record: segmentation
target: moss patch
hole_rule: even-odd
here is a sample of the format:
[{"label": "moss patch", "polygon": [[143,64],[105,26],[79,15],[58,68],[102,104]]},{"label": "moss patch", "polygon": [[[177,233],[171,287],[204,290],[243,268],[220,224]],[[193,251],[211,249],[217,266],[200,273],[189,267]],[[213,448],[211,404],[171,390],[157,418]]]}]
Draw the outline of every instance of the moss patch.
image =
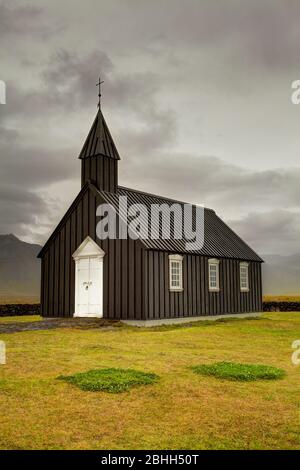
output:
[{"label": "moss patch", "polygon": [[59,376],[58,379],[68,382],[77,386],[81,389],[87,391],[103,391],[111,393],[118,393],[126,391],[135,386],[152,384],[158,381],[159,377],[158,375],[151,373],[147,373],[132,369],[109,368],[107,369],[97,369],[68,376]]},{"label": "moss patch", "polygon": [[266,380],[270,380],[279,379],[285,376],[284,370],[271,366],[259,364],[243,364],[231,362],[220,362],[212,364],[205,364],[192,367],[193,371],[198,374],[209,376],[213,376],[230,380],[243,381]]}]

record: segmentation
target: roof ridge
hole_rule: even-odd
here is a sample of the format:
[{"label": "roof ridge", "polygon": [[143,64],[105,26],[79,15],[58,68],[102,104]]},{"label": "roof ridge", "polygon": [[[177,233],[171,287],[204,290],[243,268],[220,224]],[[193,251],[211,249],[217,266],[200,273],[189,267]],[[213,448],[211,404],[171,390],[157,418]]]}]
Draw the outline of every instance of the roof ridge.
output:
[{"label": "roof ridge", "polygon": [[118,189],[125,190],[141,194],[158,198],[177,203],[182,204],[188,204],[197,207],[203,207],[204,209],[212,212],[214,213],[216,212],[212,209],[205,206],[201,206],[200,204],[195,204],[179,200],[174,199],[169,197],[156,194],[143,191],[136,189],[130,188],[123,186],[118,185],[117,188]]}]

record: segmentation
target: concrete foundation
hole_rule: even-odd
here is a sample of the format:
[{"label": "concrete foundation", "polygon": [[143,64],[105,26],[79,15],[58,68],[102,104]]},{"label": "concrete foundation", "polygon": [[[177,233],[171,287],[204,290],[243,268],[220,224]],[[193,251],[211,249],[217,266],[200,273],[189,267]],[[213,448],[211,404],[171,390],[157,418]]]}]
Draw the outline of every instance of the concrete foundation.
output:
[{"label": "concrete foundation", "polygon": [[253,312],[249,313],[230,314],[207,316],[184,317],[172,318],[161,319],[149,320],[122,320],[120,321],[130,326],[145,327],[152,327],[164,325],[169,325],[189,323],[193,322],[202,321],[213,321],[221,319],[247,318],[259,317],[263,312]]}]

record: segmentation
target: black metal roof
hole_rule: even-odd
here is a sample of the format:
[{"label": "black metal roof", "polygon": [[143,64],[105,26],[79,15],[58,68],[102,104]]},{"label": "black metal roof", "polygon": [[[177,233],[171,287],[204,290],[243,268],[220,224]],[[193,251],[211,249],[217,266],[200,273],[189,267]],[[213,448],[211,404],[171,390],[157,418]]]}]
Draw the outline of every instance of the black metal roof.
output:
[{"label": "black metal roof", "polygon": [[[157,240],[152,239],[140,240],[145,247],[149,249],[181,253],[193,253],[213,257],[240,259],[242,260],[264,262],[247,244],[220,219],[212,209],[204,208],[204,245],[202,249],[197,251],[187,251],[185,245],[186,239],[179,240],[172,238],[168,239],[164,239],[160,236]],[[150,213],[150,204],[166,204],[171,205],[175,203],[183,205],[184,202],[148,193],[119,186],[116,193],[100,191],[91,183],[87,182],[81,190],[60,222],[49,238],[37,257],[42,257],[50,243],[62,227],[75,206],[87,190],[91,189],[95,195],[100,194],[103,200],[110,204],[118,211],[119,195],[127,196],[128,205],[137,204],[144,204]],[[161,235],[161,225],[159,231]]]},{"label": "black metal roof", "polygon": [[94,157],[98,155],[102,155],[118,160],[120,159],[118,152],[111,135],[106,123],[103,115],[100,108],[96,116],[83,147],[80,153],[79,158],[81,159],[90,157]]},{"label": "black metal roof", "polygon": [[[204,245],[200,250],[190,251],[186,251],[186,239],[175,239],[173,235],[168,239],[162,239],[161,220],[158,227],[159,235],[159,239],[153,239],[149,238],[140,240],[148,249],[159,250],[182,253],[191,253],[214,257],[241,259],[242,260],[263,262],[263,260],[225,223],[220,219],[212,209],[204,208]],[[135,204],[145,204],[149,215],[151,204],[167,204],[170,206],[175,203],[183,206],[186,203],[164,197],[119,186],[116,193],[113,193],[101,191],[100,193],[105,201],[113,206],[118,211],[119,196],[127,196],[128,206]],[[195,228],[196,207],[198,206],[193,205],[193,225]],[[150,216],[147,221],[150,223]]]}]

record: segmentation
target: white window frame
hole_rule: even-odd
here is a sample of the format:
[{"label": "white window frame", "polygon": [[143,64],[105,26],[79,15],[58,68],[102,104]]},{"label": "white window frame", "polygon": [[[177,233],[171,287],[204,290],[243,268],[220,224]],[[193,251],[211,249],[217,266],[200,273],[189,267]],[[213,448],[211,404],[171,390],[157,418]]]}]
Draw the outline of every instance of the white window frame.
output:
[{"label": "white window frame", "polygon": [[[169,254],[169,290],[173,292],[182,292],[183,290],[183,256],[175,254],[171,254],[170,256]],[[179,282],[176,286],[172,284],[172,264],[175,263],[178,265],[179,270],[178,275],[179,273]]]},{"label": "white window frame", "polygon": [[[219,268],[220,260],[212,258],[214,259],[208,259],[208,275],[209,291],[212,292],[219,292],[220,290]],[[216,274],[216,286],[212,285],[211,284],[211,278],[210,274],[211,268],[213,266],[217,269],[215,270]]]},{"label": "white window frame", "polygon": [[[249,263],[245,262],[241,262],[240,265],[240,291],[243,292],[249,292]],[[245,269],[246,267],[246,286],[243,286],[242,283],[242,270]]]}]

